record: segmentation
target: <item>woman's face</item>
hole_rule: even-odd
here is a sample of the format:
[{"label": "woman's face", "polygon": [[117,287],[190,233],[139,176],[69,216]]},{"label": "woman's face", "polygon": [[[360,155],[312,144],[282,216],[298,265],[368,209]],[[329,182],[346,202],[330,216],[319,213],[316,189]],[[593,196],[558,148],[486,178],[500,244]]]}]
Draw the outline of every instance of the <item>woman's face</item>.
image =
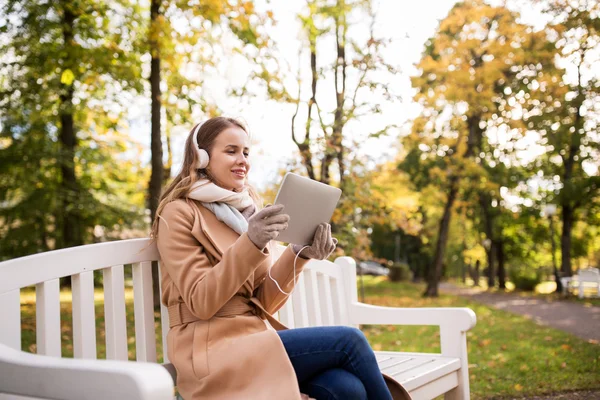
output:
[{"label": "woman's face", "polygon": [[236,126],[225,129],[216,138],[210,156],[209,164],[207,168],[216,184],[226,189],[238,191],[244,188],[247,176],[250,169],[249,157],[249,147],[250,143],[248,135],[244,130]]}]

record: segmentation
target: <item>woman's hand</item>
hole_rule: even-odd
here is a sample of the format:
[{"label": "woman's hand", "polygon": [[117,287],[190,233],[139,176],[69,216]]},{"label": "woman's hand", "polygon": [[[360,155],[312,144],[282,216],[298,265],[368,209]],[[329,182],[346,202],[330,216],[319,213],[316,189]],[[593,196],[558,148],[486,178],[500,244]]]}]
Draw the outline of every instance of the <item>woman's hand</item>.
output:
[{"label": "woman's hand", "polygon": [[304,246],[295,244],[292,246],[294,253],[301,252],[300,257],[321,260],[328,258],[335,249],[338,242],[337,238],[332,238],[331,231],[331,225],[327,223],[321,223],[317,228],[311,246],[301,251],[301,250]]},{"label": "woman's hand", "polygon": [[282,214],[284,206],[280,204],[278,205],[269,205],[257,213],[253,214],[248,221],[248,230],[247,234],[249,239],[262,251],[271,239],[272,240],[277,238],[280,232],[288,228],[288,224],[290,217],[286,214]]}]

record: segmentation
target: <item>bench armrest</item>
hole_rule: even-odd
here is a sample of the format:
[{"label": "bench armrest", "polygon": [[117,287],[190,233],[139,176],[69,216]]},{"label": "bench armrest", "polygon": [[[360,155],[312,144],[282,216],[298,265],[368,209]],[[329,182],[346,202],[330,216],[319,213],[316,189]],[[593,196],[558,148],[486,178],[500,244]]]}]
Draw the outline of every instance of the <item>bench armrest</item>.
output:
[{"label": "bench armrest", "polygon": [[476,323],[476,315],[470,308],[404,308],[377,306],[356,302],[350,303],[349,316],[351,324],[416,325],[433,325],[445,328],[452,328],[464,332],[473,328]]},{"label": "bench armrest", "polygon": [[174,385],[170,374],[163,366],[153,363],[106,360],[71,359],[32,354],[16,350],[0,343],[0,392],[31,397],[73,400],[87,399],[92,400],[119,399],[154,400],[172,400],[174,396]]}]

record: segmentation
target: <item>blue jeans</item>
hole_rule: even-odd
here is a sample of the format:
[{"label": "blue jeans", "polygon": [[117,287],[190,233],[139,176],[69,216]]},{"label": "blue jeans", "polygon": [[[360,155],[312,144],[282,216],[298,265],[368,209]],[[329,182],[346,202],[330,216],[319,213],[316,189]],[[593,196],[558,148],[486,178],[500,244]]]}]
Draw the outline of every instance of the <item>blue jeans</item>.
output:
[{"label": "blue jeans", "polygon": [[330,326],[293,329],[278,331],[280,337],[293,366],[302,392],[318,400],[391,400],[392,398],[378,366],[375,356],[365,336],[359,329],[342,326]]}]

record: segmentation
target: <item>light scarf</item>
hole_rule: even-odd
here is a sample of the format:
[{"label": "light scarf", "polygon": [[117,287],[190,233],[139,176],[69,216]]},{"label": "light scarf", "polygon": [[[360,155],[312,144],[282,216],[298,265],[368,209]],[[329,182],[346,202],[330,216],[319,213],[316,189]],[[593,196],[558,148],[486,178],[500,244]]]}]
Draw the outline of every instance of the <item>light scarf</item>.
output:
[{"label": "light scarf", "polygon": [[254,203],[246,188],[241,192],[234,192],[220,187],[208,179],[201,179],[193,185],[186,197],[200,201],[203,206],[215,214],[216,218],[227,225],[236,232],[241,235],[248,230],[248,223],[246,219],[242,214],[241,211],[253,205]]}]

